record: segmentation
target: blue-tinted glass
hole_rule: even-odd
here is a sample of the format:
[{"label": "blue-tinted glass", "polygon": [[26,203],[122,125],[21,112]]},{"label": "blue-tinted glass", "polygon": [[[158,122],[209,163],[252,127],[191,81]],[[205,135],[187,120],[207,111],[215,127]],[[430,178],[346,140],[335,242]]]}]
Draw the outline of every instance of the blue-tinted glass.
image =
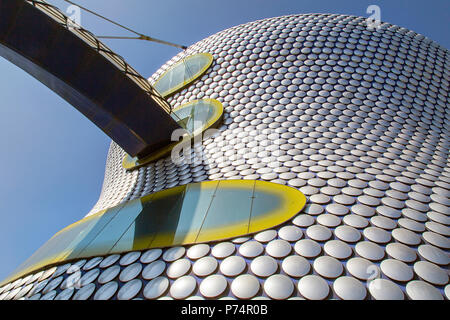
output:
[{"label": "blue-tinted glass", "polygon": [[[306,200],[301,193],[295,194],[290,188],[262,182],[243,180],[206,182],[181,186],[158,192],[113,208],[102,214],[95,215],[71,226],[58,233],[43,246],[29,259],[17,269],[15,273],[29,272],[45,265],[67,260],[127,251],[187,244],[231,238],[266,229],[284,222],[300,210]],[[303,198],[303,204],[297,203],[297,197]],[[292,196],[283,197],[282,192]]]},{"label": "blue-tinted glass", "polygon": [[251,215],[252,218],[256,218],[261,217],[265,215],[273,213],[273,211],[280,207],[282,201],[279,195],[266,192],[267,191],[258,190],[258,185],[255,188],[254,198],[252,206]]},{"label": "blue-tinted glass", "polygon": [[[255,232],[276,226],[292,217],[291,213],[292,209],[280,193],[281,190],[277,190],[279,187],[272,189],[272,185],[258,183],[255,187],[254,197],[253,201],[249,228],[249,232]],[[280,219],[284,214],[285,218]]]},{"label": "blue-tinted glass", "polygon": [[88,256],[101,255],[109,252],[131,225],[142,210],[142,205],[140,199],[134,200],[127,203],[119,212],[92,241],[79,255]]},{"label": "blue-tinted glass", "polygon": [[[199,232],[212,201],[214,194],[219,183],[218,181],[212,183],[206,188],[200,184],[194,184],[188,185],[188,191],[184,197],[183,204],[176,230],[175,231],[175,241],[180,243],[186,241],[190,242],[194,241]],[[194,239],[191,238],[195,235]]]},{"label": "blue-tinted glass", "polygon": [[197,54],[187,58],[173,66],[169,71],[164,74],[158,79],[154,85],[154,87],[162,96],[166,96],[180,89],[191,82],[194,81],[211,62],[211,58],[202,54]]},{"label": "blue-tinted glass", "polygon": [[136,237],[145,239],[146,241],[145,245],[148,246],[152,243],[156,243],[157,246],[171,245],[174,241],[175,230],[176,230],[179,220],[180,214],[182,210],[183,200],[185,196],[187,187],[185,186],[180,186],[170,190],[166,190],[158,194],[158,197],[152,201],[144,204],[144,211],[138,218],[136,222]]},{"label": "blue-tinted glass", "polygon": [[71,259],[78,258],[85,248],[102,232],[106,225],[110,223],[112,220],[124,206],[123,204],[109,210],[103,214],[97,216],[93,219],[90,222],[82,232],[78,236],[69,247],[71,253],[65,259]]},{"label": "blue-tinted glass", "polygon": [[118,253],[135,250],[144,249],[142,248],[138,248],[135,244],[135,234],[136,224],[134,221],[131,225],[122,236],[118,241],[108,253]]},{"label": "blue-tinted glass", "polygon": [[30,267],[37,265],[42,261],[50,257],[47,253],[49,253],[55,250],[52,250],[58,243],[58,235],[54,236],[50,239],[43,245],[30,257],[24,262],[15,269],[12,274],[19,274],[23,271]]},{"label": "blue-tinted glass", "polygon": [[[223,238],[228,237],[228,232],[244,234],[247,232],[251,208],[254,184],[254,181],[242,181],[241,183],[245,183],[249,184],[247,188],[240,187],[240,184],[233,186],[219,182],[218,188],[215,194],[206,218],[201,229],[198,239],[208,238],[213,233],[218,231],[223,232]],[[221,237],[220,233],[218,236]]]},{"label": "blue-tinted glass", "polygon": [[87,223],[85,222],[81,222],[72,227],[67,228],[58,233],[54,236],[41,247],[24,263],[16,269],[18,272],[32,266],[37,265],[50,259],[58,258],[70,245],[84,229]]},{"label": "blue-tinted glass", "polygon": [[153,247],[194,242],[202,224],[213,197],[217,183],[215,185],[211,185],[206,188],[199,184],[196,184],[174,188],[167,191],[160,192],[156,198],[144,203],[142,211],[135,221],[114,247],[111,252],[122,252],[130,250],[138,250]]},{"label": "blue-tinted glass", "polygon": [[215,110],[213,106],[207,102],[201,100],[197,102],[186,107],[183,107],[177,110],[172,113],[172,117],[176,120],[178,124],[192,134],[197,130],[202,130],[206,126],[208,122],[214,114]]},{"label": "blue-tinted glass", "polygon": [[133,223],[129,227],[124,235],[114,247],[112,252],[121,252],[125,250],[135,250],[147,248],[154,239],[156,234],[167,231],[166,229],[172,230],[169,234],[169,236],[173,234],[173,229],[176,225],[177,219],[171,219],[171,217],[179,213],[186,187],[182,186],[167,190],[165,190],[158,193],[148,201],[142,202],[142,210]]}]

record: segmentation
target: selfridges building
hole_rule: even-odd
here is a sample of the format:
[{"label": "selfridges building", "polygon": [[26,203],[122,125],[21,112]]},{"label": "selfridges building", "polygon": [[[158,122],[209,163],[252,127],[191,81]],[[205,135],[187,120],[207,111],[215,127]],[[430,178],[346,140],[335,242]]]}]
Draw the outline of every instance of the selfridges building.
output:
[{"label": "selfridges building", "polygon": [[382,23],[379,28],[369,29],[365,18],[330,14],[301,14],[261,20],[234,27],[211,36],[193,45],[166,63],[148,80],[174,108],[177,121],[201,138],[178,149],[172,146],[146,159],[131,158],[113,141],[109,151],[103,188],[97,204],[84,219],[58,233],[1,285],[0,299],[56,300],[61,299],[127,300],[134,299],[418,299],[449,299],[450,197],[450,163],[449,54],[448,50],[424,36],[398,26]]}]

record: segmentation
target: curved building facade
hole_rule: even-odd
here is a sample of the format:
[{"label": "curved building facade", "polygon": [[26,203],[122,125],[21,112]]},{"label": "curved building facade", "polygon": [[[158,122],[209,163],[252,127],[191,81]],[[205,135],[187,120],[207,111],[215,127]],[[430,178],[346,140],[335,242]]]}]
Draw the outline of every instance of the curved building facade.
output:
[{"label": "curved building facade", "polygon": [[[176,109],[196,100],[211,99],[219,101],[223,108],[223,115],[212,134],[194,142],[189,155],[176,164],[170,154],[124,169],[125,152],[113,142],[109,151],[103,188],[98,202],[84,220],[91,221],[106,212],[116,211],[110,221],[123,221],[124,233],[108,247],[92,247],[92,239],[81,245],[66,244],[78,255],[67,254],[58,260],[52,259],[4,284],[0,291],[0,299],[340,299],[449,299],[450,199],[450,164],[449,51],[421,34],[383,22],[378,30],[368,30],[365,18],[326,14],[303,14],[266,19],[234,27],[211,36],[193,45],[169,61],[149,79],[153,85],[182,60],[199,53],[209,53],[213,58],[212,65],[165,98]],[[223,192],[212,194],[212,200],[227,192],[227,185],[241,191],[224,200],[217,212],[220,217],[239,216],[239,222],[212,224],[205,236],[198,232],[193,239],[187,232],[176,238],[184,220],[171,229],[170,241],[160,236],[161,231],[140,231],[154,220],[120,220],[135,213],[120,214],[131,203],[154,203],[157,196],[138,202],[141,198],[200,185],[199,198],[208,192],[207,182],[223,182]],[[252,223],[256,206],[270,206],[277,202],[270,214],[263,213],[258,225]],[[263,204],[256,191],[265,192],[264,182],[275,200]],[[250,218],[243,213],[249,205],[237,198],[244,192],[250,192]],[[199,220],[203,229],[209,221],[209,215]],[[184,199],[194,189],[182,189]],[[277,197],[271,191],[281,187]],[[301,194],[305,195],[306,207],[302,203]]]}]

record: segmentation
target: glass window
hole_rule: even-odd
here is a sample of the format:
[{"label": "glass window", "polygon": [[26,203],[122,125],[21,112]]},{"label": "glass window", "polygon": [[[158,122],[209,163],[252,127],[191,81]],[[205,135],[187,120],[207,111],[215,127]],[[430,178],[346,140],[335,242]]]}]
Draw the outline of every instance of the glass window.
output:
[{"label": "glass window", "polygon": [[253,195],[254,199],[251,212],[251,219],[256,219],[264,217],[265,215],[269,215],[273,212],[280,207],[282,201],[278,194],[274,194],[263,190],[259,190],[257,187]]},{"label": "glass window", "polygon": [[[200,134],[209,128],[217,126],[223,115],[223,106],[218,100],[212,99],[203,99],[190,102],[175,109],[171,114],[172,118],[176,120],[178,124],[188,132],[192,137]],[[169,155],[173,149],[179,142],[176,142],[164,147],[145,158],[141,159],[127,155],[124,158],[122,164],[125,169],[135,169]]]},{"label": "glass window", "polygon": [[284,185],[254,180],[223,180],[219,181],[209,181],[170,188],[126,203],[84,219],[70,226],[58,233],[43,246],[29,259],[15,271],[16,278],[43,267],[60,262],[102,255],[154,248],[222,240],[235,237],[243,236],[274,227],[291,219],[302,210],[306,202],[305,196],[298,190]]},{"label": "glass window", "polygon": [[306,203],[306,198],[304,194],[297,189],[278,184],[259,181],[255,182],[254,200],[252,206],[252,211],[248,233],[253,233],[274,227],[291,219],[294,215],[302,210]]},{"label": "glass window", "polygon": [[187,130],[192,137],[199,134],[208,128],[214,126],[221,117],[223,113],[223,106],[217,100],[211,99],[204,99],[200,100],[197,100],[181,106],[175,109],[171,114],[172,118],[183,128]]},{"label": "glass window", "polygon": [[209,241],[212,237],[217,240],[229,238],[245,234],[248,232],[248,224],[251,210],[255,181],[248,180],[230,181],[224,180],[220,182],[204,222],[197,240],[199,242]]},{"label": "glass window", "polygon": [[153,86],[164,98],[174,93],[183,88],[201,76],[211,65],[213,61],[213,56],[208,53],[199,53],[188,57],[177,63],[164,73],[160,77]]},{"label": "glass window", "polygon": [[116,243],[124,234],[142,210],[142,204],[140,198],[127,203],[118,213],[102,230],[90,243],[87,247],[82,250],[79,256],[90,257],[90,256],[101,255],[109,253]]},{"label": "glass window", "polygon": [[210,182],[207,184],[191,184],[187,186],[182,201],[181,206],[177,206],[176,210],[172,210],[162,225],[160,230],[151,243],[151,247],[168,246],[183,243],[194,243],[196,240],[201,227],[210,207],[213,198],[217,188],[218,182]]},{"label": "glass window", "polygon": [[90,217],[91,221],[89,225],[83,230],[67,249],[67,256],[64,258],[67,260],[78,257],[83,251],[99,234],[105,228],[124,206],[126,204],[122,204],[118,206],[107,210],[105,210]]},{"label": "glass window", "polygon": [[131,250],[145,249],[153,242],[155,237],[163,235],[169,239],[173,238],[174,230],[176,229],[177,217],[180,211],[186,190],[186,186],[181,186],[155,193],[152,197],[141,201],[142,205],[142,210],[130,227],[113,249],[113,252],[121,252]]},{"label": "glass window", "polygon": [[[117,211],[114,209],[110,209],[109,212],[103,213],[103,212],[82,220],[67,227],[56,234],[41,247],[24,263],[16,269],[23,272],[31,268],[36,269],[60,261],[69,260],[72,256],[77,257],[79,252],[78,249],[90,239],[92,239],[91,232],[96,225],[104,225],[109,221],[108,217]],[[98,234],[100,230],[99,228],[95,228]]]}]

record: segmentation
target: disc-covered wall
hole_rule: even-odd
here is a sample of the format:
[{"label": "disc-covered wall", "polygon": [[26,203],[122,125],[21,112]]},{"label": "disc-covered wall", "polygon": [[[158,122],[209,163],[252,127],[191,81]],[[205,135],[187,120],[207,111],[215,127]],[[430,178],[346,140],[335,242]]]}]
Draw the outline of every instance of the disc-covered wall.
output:
[{"label": "disc-covered wall", "polygon": [[212,180],[263,180],[296,188],[306,195],[308,203],[305,209],[287,223],[253,235],[222,241],[93,257],[47,269],[0,288],[0,299],[11,299],[194,299],[450,299],[448,274],[450,239],[450,175],[449,152],[450,141],[449,76],[449,51],[423,36],[403,28],[385,23],[377,30],[368,30],[364,18],[339,15],[305,14],[261,20],[225,30],[197,43],[168,62],[149,81],[153,83],[180,60],[198,53],[210,53],[213,57],[212,66],[198,79],[168,98],[168,102],[175,108],[199,99],[216,99],[224,106],[223,121],[218,127],[219,133],[193,145],[192,151],[200,160],[174,164],[169,156],[129,171],[121,165],[126,153],[113,143],[109,152],[103,189],[99,200],[91,214],[146,195],[181,185]]}]

